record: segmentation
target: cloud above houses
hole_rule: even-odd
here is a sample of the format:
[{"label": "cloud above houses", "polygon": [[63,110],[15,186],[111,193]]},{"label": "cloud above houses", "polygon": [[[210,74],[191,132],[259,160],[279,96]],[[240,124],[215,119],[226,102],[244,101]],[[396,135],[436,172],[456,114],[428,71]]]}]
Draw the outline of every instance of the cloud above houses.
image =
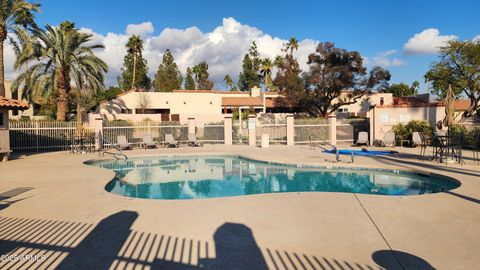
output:
[{"label": "cloud above houses", "polygon": [[[106,35],[97,34],[92,29],[82,28],[81,30],[92,34],[94,41],[104,45],[105,49],[97,51],[97,55],[107,62],[110,68],[107,77],[106,85],[116,85],[116,79],[121,73],[121,69],[126,51],[125,46],[131,34],[141,35],[144,40],[144,50],[143,55],[147,63],[152,80],[158,67],[162,61],[163,54],[166,49],[170,49],[181,72],[185,74],[187,68],[197,64],[202,61],[206,61],[209,66],[210,77],[215,83],[217,88],[223,88],[223,78],[227,73],[236,79],[241,69],[243,57],[248,50],[252,42],[256,41],[261,57],[268,57],[273,59],[276,55],[281,54],[281,49],[286,40],[271,36],[254,27],[240,23],[233,18],[224,18],[221,25],[210,32],[203,32],[195,26],[183,29],[165,28],[157,35],[152,34],[155,30],[151,22],[145,22],[140,24],[128,25],[124,34],[107,33]],[[309,39],[299,41],[299,49],[296,54],[302,68],[307,69],[306,62],[309,54],[314,51],[318,42]]]},{"label": "cloud above houses", "polygon": [[409,54],[417,55],[426,54],[434,54],[439,51],[440,47],[445,46],[448,41],[455,40],[459,38],[454,35],[440,35],[440,30],[433,28],[423,30],[422,32],[416,34],[407,41],[404,45],[404,51]]},{"label": "cloud above houses", "polygon": [[[187,68],[195,65],[202,61],[206,61],[209,66],[210,77],[215,83],[215,88],[220,89],[224,88],[223,77],[228,74],[237,81],[242,65],[242,61],[252,42],[256,41],[261,57],[267,57],[274,59],[278,54],[283,54],[281,50],[287,40],[267,34],[255,27],[241,23],[230,17],[223,19],[221,25],[209,32],[203,32],[198,28],[194,26],[182,29],[166,28],[156,35],[152,22],[145,22],[138,24],[129,24],[126,28],[124,33],[114,33],[100,34],[89,28],[81,28],[80,31],[92,34],[92,44],[103,44],[106,48],[96,50],[96,54],[108,64],[109,71],[106,77],[106,86],[117,85],[117,77],[121,75],[121,70],[126,52],[125,45],[132,34],[139,35],[144,39],[144,50],[143,55],[147,62],[149,70],[149,76],[153,79],[166,49],[170,49],[181,72],[185,74]],[[396,56],[399,53],[395,50],[390,50],[378,54],[372,57],[364,57],[368,67],[379,65],[387,68],[407,64]],[[295,54],[303,71],[308,70],[307,60],[309,54],[314,52],[319,41],[311,39],[299,40],[299,49]],[[6,46],[6,78],[14,78],[17,73],[12,68],[15,57],[13,51],[10,46]]]}]

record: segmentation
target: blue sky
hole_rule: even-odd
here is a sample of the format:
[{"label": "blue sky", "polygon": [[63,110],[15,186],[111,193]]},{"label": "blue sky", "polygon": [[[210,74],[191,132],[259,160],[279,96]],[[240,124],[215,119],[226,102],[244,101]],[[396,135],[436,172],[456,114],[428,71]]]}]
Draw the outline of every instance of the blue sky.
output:
[{"label": "blue sky", "polygon": [[[104,42],[109,33],[127,36],[126,26],[150,22],[151,27],[144,34],[145,39],[151,39],[150,54],[154,59],[147,59],[155,70],[156,54],[161,55],[165,49],[160,43],[165,37],[158,38],[165,28],[184,30],[190,27],[196,27],[204,35],[210,38],[215,29],[222,26],[227,27],[223,18],[232,18],[237,26],[242,27],[247,26],[244,30],[245,39],[261,37],[265,34],[273,39],[270,43],[266,41],[262,48],[266,53],[275,47],[275,39],[284,40],[294,36],[299,40],[332,41],[339,47],[358,51],[367,59],[367,66],[380,63],[392,72],[392,82],[410,82],[417,80],[423,83],[423,75],[431,62],[436,59],[436,54],[421,47],[430,42],[428,38],[439,40],[457,38],[462,40],[471,39],[480,35],[480,1],[307,1],[196,1],[192,0],[162,1],[63,1],[47,0],[42,2],[42,12],[37,16],[39,25],[51,24],[55,25],[66,19],[74,21],[79,28],[87,28],[99,36],[99,41]],[[228,67],[228,62],[211,59],[218,56],[198,49],[191,49],[200,54],[195,56],[196,61],[205,56],[207,63],[211,60],[217,88],[221,88],[221,69],[234,74],[239,69]],[[413,43],[410,52],[406,51],[404,46],[411,38],[428,29],[438,30],[426,33],[419,45]],[[181,49],[193,46],[185,44],[173,51],[176,58],[186,58]],[[109,84],[113,83],[113,78],[120,67],[113,67]],[[235,53],[229,62],[238,64],[239,53]],[[223,48],[218,50],[220,57],[224,54],[229,58],[228,50]],[[166,43],[176,47],[174,34]],[[214,45],[208,47],[206,41],[198,41],[205,47],[216,50]],[[188,41],[191,36],[180,32],[182,37]],[[248,26],[260,31],[252,34]],[[236,49],[246,49],[247,44]],[[313,48],[306,42],[305,48]],[[107,62],[112,65],[120,61]],[[421,46],[416,52],[416,45]],[[186,66],[188,61],[184,60]]]}]

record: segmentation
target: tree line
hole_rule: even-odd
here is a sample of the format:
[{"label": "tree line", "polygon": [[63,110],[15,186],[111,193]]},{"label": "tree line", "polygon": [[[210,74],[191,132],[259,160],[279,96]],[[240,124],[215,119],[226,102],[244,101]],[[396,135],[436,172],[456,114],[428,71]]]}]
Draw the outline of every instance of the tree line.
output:
[{"label": "tree line", "polygon": [[[57,120],[65,120],[68,114],[74,112],[79,116],[83,112],[96,106],[102,100],[112,98],[120,92],[132,89],[167,92],[177,89],[194,90],[212,89],[215,83],[209,78],[208,63],[204,61],[186,69],[185,78],[179,69],[170,50],[166,50],[153,80],[148,77],[147,59],[143,56],[143,40],[138,36],[134,35],[130,37],[125,47],[126,53],[120,75],[117,79],[117,86],[105,89],[104,78],[109,69],[104,61],[95,55],[95,50],[105,48],[99,44],[92,44],[92,35],[80,32],[73,22],[66,21],[57,26],[46,25],[43,29],[36,25],[34,18],[35,13],[39,11],[40,5],[23,0],[0,0],[0,95],[5,95],[3,47],[5,42],[10,42],[15,49],[16,57],[14,68],[22,72],[15,80],[12,87],[14,92],[24,88],[23,97],[32,103],[40,104],[44,114],[55,115]],[[261,57],[256,42],[253,42],[243,58],[241,71],[236,83],[230,74],[225,74],[224,81],[228,91],[248,91],[255,86],[261,86],[266,91],[275,91],[285,96],[285,106],[316,116],[325,117],[342,106],[354,103],[370,92],[391,92],[395,97],[416,94],[419,86],[419,82],[414,82],[410,85],[403,83],[389,85],[391,73],[378,65],[368,71],[359,52],[338,48],[331,42],[321,42],[308,57],[308,70],[302,70],[295,54],[299,47],[298,39],[290,38],[284,45],[280,54],[273,59]],[[425,81],[430,84],[431,92],[442,98],[445,94],[447,88],[450,84],[457,96],[466,95],[472,102],[465,116],[471,116],[478,110],[480,99],[480,43],[469,41],[452,41],[440,50],[439,60],[434,62],[425,76]]]}]

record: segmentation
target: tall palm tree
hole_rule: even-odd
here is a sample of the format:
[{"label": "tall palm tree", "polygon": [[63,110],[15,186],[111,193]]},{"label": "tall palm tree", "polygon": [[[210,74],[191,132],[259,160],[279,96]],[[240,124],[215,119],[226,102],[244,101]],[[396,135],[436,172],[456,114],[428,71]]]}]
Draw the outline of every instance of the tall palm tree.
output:
[{"label": "tall palm tree", "polygon": [[267,58],[266,58],[262,60],[261,65],[260,71],[262,78],[263,78],[265,87],[268,89],[269,84],[271,79],[271,75],[273,66],[271,59]]},{"label": "tall palm tree", "polygon": [[230,92],[232,90],[234,82],[233,81],[233,80],[230,75],[227,74],[226,76],[225,74],[224,81],[226,85],[228,89],[229,87]]},{"label": "tall palm tree", "polygon": [[133,67],[132,84],[131,88],[133,89],[135,87],[136,75],[136,66],[138,56],[141,52],[143,48],[143,42],[140,38],[140,37],[136,35],[132,35],[126,45],[128,52],[132,54],[133,56]]},{"label": "tall palm tree", "polygon": [[39,11],[40,4],[32,3],[22,0],[0,0],[0,96],[5,96],[4,73],[4,43],[8,37],[9,42],[13,44],[15,48],[18,48],[17,44],[14,38],[18,33],[20,27],[26,28],[29,27],[36,27],[33,12]]},{"label": "tall palm tree", "polygon": [[294,37],[293,37],[291,38],[290,38],[286,45],[286,49],[287,51],[290,50],[290,54],[292,55],[294,50],[298,50],[299,46],[298,40]]},{"label": "tall palm tree", "polygon": [[36,97],[41,96],[46,98],[54,94],[56,98],[57,108],[57,120],[65,121],[69,102],[69,96],[72,86],[72,79],[78,91],[84,91],[87,89],[91,91],[97,91],[103,89],[103,77],[108,69],[107,65],[99,58],[95,56],[93,49],[104,48],[104,45],[87,45],[92,39],[92,35],[79,32],[74,26],[74,24],[67,21],[61,24],[60,27],[54,27],[47,25],[45,30],[37,29],[32,30],[33,34],[36,37],[34,53],[21,52],[15,64],[16,69],[29,63],[33,64],[28,69],[17,77],[12,86],[12,90],[15,91],[21,86],[27,90],[23,92],[29,97]]}]

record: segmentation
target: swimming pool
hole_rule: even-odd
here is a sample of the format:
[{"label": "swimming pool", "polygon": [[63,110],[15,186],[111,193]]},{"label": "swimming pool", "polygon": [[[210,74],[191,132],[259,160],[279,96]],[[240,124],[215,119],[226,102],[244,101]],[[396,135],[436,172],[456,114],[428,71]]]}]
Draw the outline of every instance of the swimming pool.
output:
[{"label": "swimming pool", "polygon": [[[352,152],[354,155],[365,156],[374,156],[385,155],[389,155],[397,153],[396,151],[380,151],[376,150],[358,149],[338,149],[339,154],[342,155],[352,155]],[[322,152],[332,154],[336,154],[336,150],[325,150]]]},{"label": "swimming pool", "polygon": [[408,172],[372,169],[330,168],[286,165],[259,161],[237,156],[181,156],[132,158],[125,161],[120,160],[94,161],[89,164],[112,170],[117,174],[105,187],[108,192],[130,197],[153,199],[194,199],[224,197],[256,194],[294,192],[339,192],[390,195],[416,195],[441,192],[459,187],[459,182],[437,176]]}]

